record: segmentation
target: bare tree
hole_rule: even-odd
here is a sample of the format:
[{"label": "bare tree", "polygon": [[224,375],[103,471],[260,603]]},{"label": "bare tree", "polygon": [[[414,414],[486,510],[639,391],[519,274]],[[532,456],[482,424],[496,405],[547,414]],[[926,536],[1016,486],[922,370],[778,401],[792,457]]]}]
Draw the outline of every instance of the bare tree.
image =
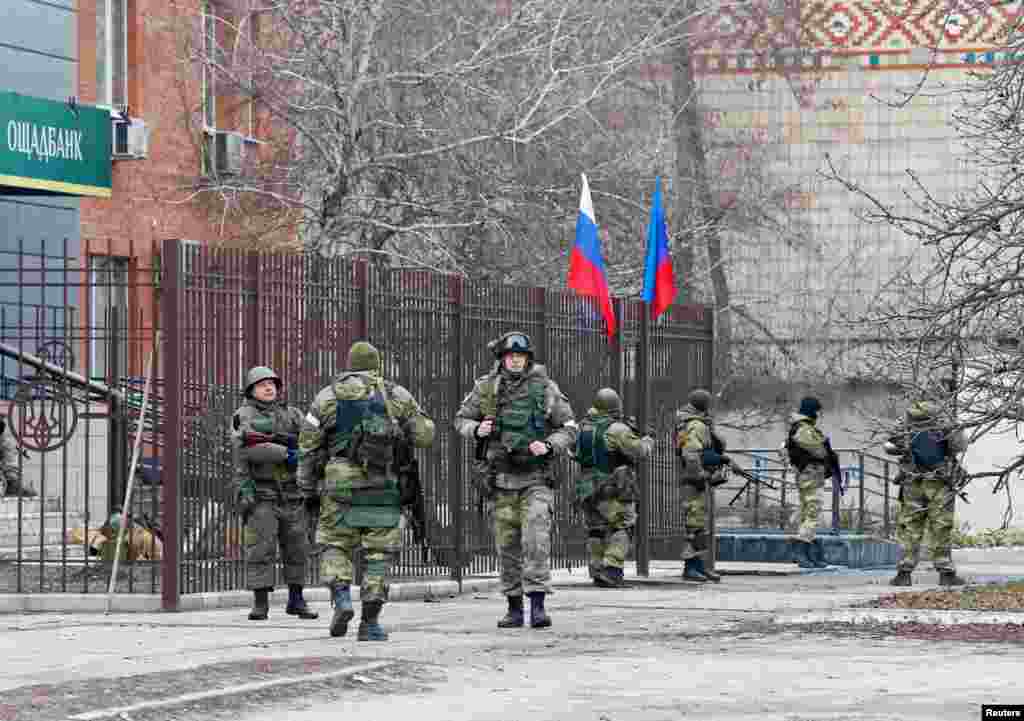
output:
[{"label": "bare tree", "polygon": [[[899,202],[883,198],[830,163],[826,176],[868,203],[863,219],[890,226],[917,244],[917,251],[896,271],[865,314],[846,325],[864,341],[866,373],[899,387],[907,399],[931,399],[974,440],[993,432],[1014,428],[1023,419],[1024,367],[1020,344],[1024,313],[1024,186],[1020,159],[1024,153],[1021,112],[1024,107],[1024,70],[1018,60],[1010,60],[971,76],[965,87],[956,91],[962,101],[952,120],[975,181],[968,191],[953,194],[936,192],[911,169],[907,169],[908,190]],[[995,490],[1009,489],[1009,480],[1024,469],[1024,456],[995,471],[979,473],[972,477],[995,477]],[[1015,25],[1000,53],[1018,59],[1024,43]],[[889,430],[888,418],[875,418],[881,433]],[[1013,512],[1008,504],[1006,521]]]},{"label": "bare tree", "polygon": [[233,94],[255,102],[273,130],[246,173],[229,177],[211,171],[194,186],[195,194],[234,199],[257,196],[268,206],[302,213],[301,233],[310,251],[328,254],[371,253],[460,273],[482,265],[503,279],[517,280],[549,266],[561,253],[575,214],[566,211],[581,164],[580,136],[593,131],[592,108],[616,90],[633,67],[672,42],[684,26],[671,18],[676,2],[630,4],[598,0],[511,2],[498,0],[437,3],[378,0],[230,0],[217,3],[217,15],[191,19],[194,27],[214,24],[216,30],[189,44],[187,60]]}]

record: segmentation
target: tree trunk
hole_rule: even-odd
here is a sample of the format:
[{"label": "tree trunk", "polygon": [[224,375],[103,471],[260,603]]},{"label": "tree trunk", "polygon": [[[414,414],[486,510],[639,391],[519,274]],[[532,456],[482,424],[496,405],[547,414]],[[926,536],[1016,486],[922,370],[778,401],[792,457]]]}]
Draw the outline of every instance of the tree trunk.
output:
[{"label": "tree trunk", "polygon": [[714,198],[707,170],[702,120],[698,104],[698,89],[695,81],[690,51],[685,40],[675,47],[673,61],[673,80],[676,111],[674,129],[676,144],[676,225],[695,229],[683,234],[691,248],[703,243],[707,252],[716,322],[715,333],[714,384],[717,389],[731,374],[732,317],[730,312],[731,294],[724,264],[720,227],[721,213]]}]

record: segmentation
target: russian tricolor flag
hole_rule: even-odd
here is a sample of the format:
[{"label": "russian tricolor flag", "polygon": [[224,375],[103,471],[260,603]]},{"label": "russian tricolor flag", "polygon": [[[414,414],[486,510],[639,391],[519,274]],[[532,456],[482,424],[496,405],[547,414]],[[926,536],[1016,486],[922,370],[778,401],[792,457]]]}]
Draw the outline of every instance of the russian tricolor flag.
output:
[{"label": "russian tricolor flag", "polygon": [[642,300],[651,306],[652,320],[657,319],[671,304],[676,294],[671,259],[668,248],[668,235],[664,209],[662,201],[660,177],[657,177],[648,228],[648,236],[642,296]]},{"label": "russian tricolor flag", "polygon": [[609,292],[601,250],[594,210],[586,176],[582,174],[582,187],[579,213],[576,228],[575,242],[571,254],[568,278],[568,287],[580,294],[592,298],[605,319],[609,338],[613,337],[616,327],[616,320]]}]

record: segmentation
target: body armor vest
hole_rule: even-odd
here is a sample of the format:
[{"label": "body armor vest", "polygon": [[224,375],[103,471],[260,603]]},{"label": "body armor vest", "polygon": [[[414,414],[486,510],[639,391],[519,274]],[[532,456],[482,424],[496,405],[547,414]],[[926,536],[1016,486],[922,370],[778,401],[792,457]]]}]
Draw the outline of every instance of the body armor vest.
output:
[{"label": "body armor vest", "polygon": [[796,435],[801,425],[807,424],[807,421],[797,421],[791,425],[789,431],[786,442],[786,447],[790,461],[797,469],[801,471],[812,463],[822,463],[822,461],[816,459],[801,446],[796,440]]},{"label": "body armor vest", "polygon": [[576,459],[583,468],[589,471],[596,470],[604,474],[609,474],[618,467],[624,465],[631,465],[628,458],[617,451],[609,451],[605,434],[610,426],[615,422],[613,418],[603,418],[598,421],[586,420],[580,425],[577,446]]},{"label": "body armor vest", "polygon": [[[530,379],[513,389],[510,397],[499,398],[496,404],[496,420],[495,424],[499,440],[498,448],[492,444],[488,449],[488,460],[506,464],[513,470],[543,465],[549,461],[547,456],[534,457],[528,450],[530,444],[535,441],[543,441],[546,437],[545,407],[546,397],[546,383],[542,380]],[[492,394],[494,384],[488,383]]]},{"label": "body armor vest", "polygon": [[330,448],[332,456],[344,458],[363,467],[369,477],[384,480],[393,475],[396,447],[403,437],[397,423],[388,412],[385,395],[362,376],[354,374],[340,378],[337,382],[341,383],[354,376],[362,381],[366,390],[366,397],[359,399],[336,398],[335,422],[331,431]]}]

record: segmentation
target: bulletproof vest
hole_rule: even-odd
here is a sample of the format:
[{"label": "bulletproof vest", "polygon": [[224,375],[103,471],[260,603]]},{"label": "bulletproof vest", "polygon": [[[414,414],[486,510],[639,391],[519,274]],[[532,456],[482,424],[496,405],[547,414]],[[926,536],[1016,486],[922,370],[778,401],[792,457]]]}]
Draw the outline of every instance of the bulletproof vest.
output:
[{"label": "bulletproof vest", "polygon": [[914,433],[911,439],[910,448],[913,463],[920,468],[933,468],[941,465],[945,462],[948,452],[947,443],[944,435],[941,431],[933,430],[925,430]]},{"label": "bulletproof vest", "polygon": [[[269,483],[275,491],[293,491],[295,479],[294,472],[289,470],[285,463],[266,463],[250,462],[249,469],[252,479],[264,487]],[[248,426],[253,432],[271,435],[276,433],[293,434],[297,430],[285,422],[289,415],[282,409],[270,408],[257,408],[251,405],[261,414],[249,420]]]},{"label": "bulletproof vest", "polygon": [[364,398],[356,399],[336,398],[335,421],[331,430],[330,446],[332,455],[343,457],[364,467],[369,474],[387,476],[392,473],[395,460],[396,447],[402,438],[397,422],[389,415],[384,394],[376,388],[363,375],[353,374],[338,379],[335,384],[344,382],[353,376],[358,378],[364,383],[365,393]]},{"label": "bulletproof vest", "polygon": [[[500,397],[496,404],[496,426],[501,447],[495,450],[503,454],[510,463],[516,466],[541,465],[547,461],[546,457],[536,457],[529,453],[528,447],[532,442],[544,440],[546,427],[545,418],[546,383],[539,379],[529,379],[509,390],[506,384],[501,384]],[[493,383],[486,384],[493,389]]]},{"label": "bulletproof vest", "polygon": [[790,426],[786,442],[786,447],[790,461],[798,470],[802,470],[808,465],[814,462],[819,462],[796,441],[796,435],[801,425],[807,424],[809,422],[801,420],[794,423]]},{"label": "bulletproof vest", "polygon": [[580,424],[577,442],[576,459],[583,468],[588,470],[595,469],[605,474],[609,474],[617,467],[628,464],[628,458],[617,451],[609,451],[607,444],[606,433],[609,427],[614,423],[614,419],[602,417],[597,420],[586,419]]}]

